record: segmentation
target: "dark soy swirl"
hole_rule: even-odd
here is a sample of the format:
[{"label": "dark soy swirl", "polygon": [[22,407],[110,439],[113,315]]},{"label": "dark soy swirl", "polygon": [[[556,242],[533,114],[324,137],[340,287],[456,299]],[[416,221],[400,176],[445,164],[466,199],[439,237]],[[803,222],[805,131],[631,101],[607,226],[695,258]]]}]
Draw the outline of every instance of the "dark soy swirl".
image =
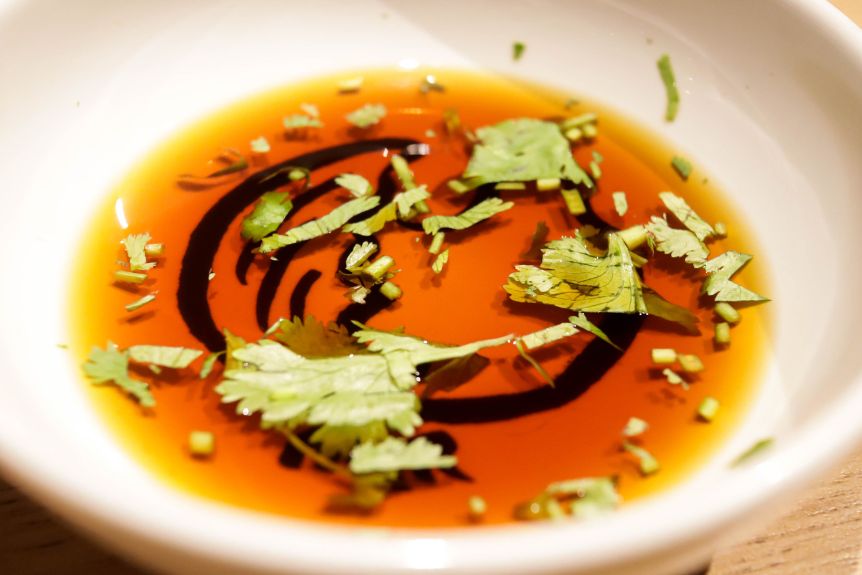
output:
[{"label": "dark soy swirl", "polygon": [[212,316],[207,297],[210,271],[222,240],[232,222],[264,193],[278,188],[289,182],[285,169],[289,166],[303,167],[312,170],[361,154],[386,149],[403,149],[416,142],[410,139],[396,138],[381,138],[336,146],[301,155],[254,174],[219,199],[204,216],[192,232],[183,258],[177,293],[179,311],[191,334],[200,341],[211,351],[224,350],[224,338]]},{"label": "dark soy swirl", "polygon": [[[405,139],[380,139],[332,147],[296,157],[253,175],[220,199],[207,213],[192,233],[182,266],[178,299],[181,314],[193,335],[213,351],[224,349],[223,336],[214,323],[207,298],[207,276],[221,241],[230,224],[262,194],[288,183],[282,174],[287,166],[301,166],[311,170],[357,155],[386,148],[407,149],[413,141]],[[521,392],[466,398],[433,398],[424,400],[422,413],[424,420],[450,424],[481,423],[507,420],[562,406],[578,398],[603,377],[619,358],[622,352],[595,338],[569,364],[555,380],[556,387],[543,387]],[[300,243],[282,248],[270,263],[257,294],[256,319],[261,330],[266,330],[274,297],[291,262],[304,244]],[[644,316],[620,314],[604,314],[598,324],[615,343],[625,350],[631,345],[644,321]],[[353,331],[355,322],[365,323],[393,303],[374,289],[367,297],[365,304],[350,303],[338,315],[335,321]],[[319,270],[309,270],[298,282],[290,295],[290,316],[304,316],[306,298],[312,286],[322,276]],[[295,220],[298,213],[311,202],[338,187],[333,180],[328,180],[296,196],[290,218]],[[391,166],[387,166],[378,177],[377,187],[381,206],[390,201],[398,189]],[[236,267],[237,278],[243,285],[254,255],[252,244],[247,244],[240,255]],[[615,229],[597,216],[587,201],[587,213],[577,218],[583,224],[588,223],[606,232]],[[497,191],[490,185],[475,190],[467,209],[488,198],[497,196]],[[455,469],[448,472],[457,479],[470,480],[462,471]],[[371,241],[383,249],[376,237],[353,236],[358,241]],[[447,443],[453,452],[457,447],[452,437],[438,439]],[[339,269],[343,270],[349,247],[340,256]],[[374,209],[352,218],[356,220],[369,216]],[[408,162],[417,159],[419,155],[404,154]],[[293,466],[297,464],[295,456],[285,455]],[[430,481],[428,474],[417,479]],[[406,223],[410,228],[419,224]]]}]

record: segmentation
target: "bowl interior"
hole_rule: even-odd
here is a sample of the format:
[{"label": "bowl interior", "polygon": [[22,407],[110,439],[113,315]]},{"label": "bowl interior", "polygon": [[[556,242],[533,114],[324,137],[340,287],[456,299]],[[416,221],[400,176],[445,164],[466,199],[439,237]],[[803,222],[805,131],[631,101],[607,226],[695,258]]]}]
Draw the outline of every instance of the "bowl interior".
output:
[{"label": "bowl interior", "polygon": [[[5,321],[0,352],[7,375],[1,380],[0,463],[11,478],[69,518],[145,561],[167,567],[189,556],[213,569],[307,570],[380,573],[405,568],[453,568],[503,572],[568,565],[574,573],[650,557],[643,565],[681,566],[704,557],[712,537],[743,512],[812,473],[859,438],[860,426],[852,411],[862,403],[857,381],[862,356],[852,351],[860,304],[854,293],[862,272],[853,262],[862,234],[859,226],[862,137],[862,44],[857,30],[825,3],[732,0],[697,4],[680,0],[613,0],[591,3],[555,1],[317,2],[199,0],[137,2],[34,0],[0,3],[0,72],[9,89],[0,91],[0,170],[6,177],[0,200],[4,216],[0,262],[8,277],[0,287],[0,315]],[[421,65],[482,69],[516,75],[604,102],[666,139],[717,181],[756,232],[760,265],[769,268],[774,322],[769,369],[752,409],[737,432],[707,466],[679,488],[603,520],[555,529],[497,528],[467,534],[374,532],[362,537],[343,529],[306,526],[205,503],[168,490],[133,462],[106,433],[83,394],[74,362],[57,345],[66,340],[66,288],[78,239],[94,206],[135,161],[180,127],[244,96],[321,73],[374,66]],[[682,96],[681,114],[673,125],[663,122],[664,91],[657,79],[656,58],[666,52],[672,55]],[[726,464],[756,439],[777,436],[776,449],[758,465],[732,470]],[[509,48],[515,39],[528,45],[524,59],[513,64]],[[664,551],[688,543],[688,549],[668,559]],[[511,539],[510,552],[503,558],[493,550]],[[673,525],[655,525],[656,517],[677,516]],[[330,553],[338,541],[349,543],[342,555]]]}]

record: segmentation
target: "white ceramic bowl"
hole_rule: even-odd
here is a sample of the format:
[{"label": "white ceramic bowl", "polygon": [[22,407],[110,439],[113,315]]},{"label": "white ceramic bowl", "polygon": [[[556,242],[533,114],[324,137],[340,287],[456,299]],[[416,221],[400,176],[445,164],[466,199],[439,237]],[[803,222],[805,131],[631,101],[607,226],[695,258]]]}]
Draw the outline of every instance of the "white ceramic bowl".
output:
[{"label": "white ceramic bowl", "polygon": [[[862,243],[862,33],[825,1],[734,0],[482,1],[386,2],[178,0],[126,1],[0,1],[0,175],[0,268],[7,279],[0,285],[0,396],[0,462],[6,477],[70,522],[143,564],[184,573],[391,573],[418,570],[479,573],[672,573],[705,562],[713,548],[804,482],[825,471],[862,437],[862,359],[855,342],[861,317],[859,247]],[[115,445],[83,395],[76,365],[54,345],[66,339],[66,282],[75,263],[70,257],[91,208],[129,166],[179,127],[241,97],[323,72],[380,65],[411,66],[417,64],[480,68],[516,74],[604,101],[670,140],[712,174],[753,223],[771,270],[776,324],[767,379],[745,424],[705,469],[671,492],[629,506],[605,519],[575,524],[484,528],[468,531],[368,532],[306,524],[207,503],[173,491],[152,478]],[[672,53],[683,97],[683,112],[673,125],[661,121],[664,95],[656,80],[655,57],[665,51]],[[730,470],[728,460],[764,434],[778,437],[775,449],[755,465]],[[528,54],[515,66],[510,59],[510,45],[515,38],[528,44]]]}]

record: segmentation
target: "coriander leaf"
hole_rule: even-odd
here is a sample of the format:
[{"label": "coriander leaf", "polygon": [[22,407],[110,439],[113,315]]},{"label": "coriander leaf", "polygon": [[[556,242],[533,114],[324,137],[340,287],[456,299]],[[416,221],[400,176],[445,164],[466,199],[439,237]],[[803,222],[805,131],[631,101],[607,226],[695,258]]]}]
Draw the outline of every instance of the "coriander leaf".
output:
[{"label": "coriander leaf", "polygon": [[365,286],[360,284],[361,285],[354,285],[347,293],[347,297],[352,301],[358,304],[366,304],[366,299],[371,292],[371,289]]},{"label": "coriander leaf", "polygon": [[382,104],[366,104],[345,116],[348,122],[359,128],[367,128],[380,122],[387,114],[387,108]]},{"label": "coriander leaf", "polygon": [[617,492],[614,480],[609,477],[599,477],[595,478],[583,478],[553,483],[546,488],[546,493],[555,496],[576,496],[571,505],[571,514],[578,518],[588,518],[604,514],[616,508],[619,504],[621,499]]},{"label": "coriander leaf", "polygon": [[704,263],[704,269],[708,275],[703,285],[702,292],[714,297],[717,302],[744,302],[759,302],[770,301],[765,297],[734,283],[731,278],[751,260],[752,256],[734,251],[728,251]]},{"label": "coriander leaf", "polygon": [[433,235],[443,229],[463,230],[468,228],[495,215],[508,210],[515,205],[513,202],[504,202],[498,198],[489,198],[457,215],[453,216],[448,216],[438,215],[425,218],[422,222],[423,228],[426,234]]},{"label": "coriander leaf", "polygon": [[692,172],[692,166],[690,162],[686,159],[680,156],[674,156],[671,161],[671,164],[673,168],[683,180],[687,180]]},{"label": "coriander leaf", "polygon": [[136,399],[144,407],[153,407],[156,403],[151,394],[147,383],[131,379],[128,372],[128,363],[129,357],[128,352],[119,350],[115,344],[109,342],[104,350],[97,347],[93,348],[86,363],[82,366],[86,376],[91,379],[93,384],[99,385],[109,383],[114,384]]},{"label": "coriander leaf", "polygon": [[250,141],[250,145],[252,152],[256,153],[263,154],[267,153],[271,151],[271,147],[269,142],[263,135]]},{"label": "coriander leaf", "polygon": [[354,448],[351,452],[350,468],[353,473],[362,474],[376,472],[454,467],[457,462],[456,457],[449,455],[443,455],[441,446],[430,442],[424,437],[419,437],[408,443],[404,439],[390,437],[379,443],[363,443]]},{"label": "coriander leaf", "polygon": [[627,422],[623,431],[623,435],[626,437],[634,437],[643,434],[649,427],[647,422],[637,417],[631,417]]},{"label": "coriander leaf", "polygon": [[131,234],[121,241],[124,247],[128,257],[131,271],[150,270],[157,264],[153,262],[147,263],[145,251],[146,244],[151,240],[150,234],[145,232],[141,234]]},{"label": "coriander leaf", "polygon": [[715,235],[715,230],[692,209],[684,199],[668,191],[659,193],[659,197],[665,205],[678,220],[696,236],[698,240],[702,241]]},{"label": "coriander leaf", "polygon": [[517,41],[512,43],[512,60],[516,61],[520,60],[526,48],[526,46],[523,42]]},{"label": "coriander leaf", "polygon": [[424,185],[416,188],[396,194],[391,201],[371,216],[363,220],[343,226],[342,232],[366,236],[370,236],[379,231],[389,222],[397,219],[399,215],[409,212],[411,207],[431,196]]},{"label": "coriander leaf", "polygon": [[432,271],[436,274],[440,274],[443,270],[444,266],[447,264],[449,256],[449,249],[447,248],[435,257],[435,259],[432,265]]},{"label": "coriander leaf", "polygon": [[341,227],[353,217],[377,206],[381,200],[378,196],[355,198],[333,209],[329,214],[305,223],[288,231],[284,234],[274,234],[263,238],[260,248],[261,253],[269,253],[283,247],[325,235]]},{"label": "coriander leaf", "polygon": [[378,245],[372,242],[366,241],[354,245],[347,257],[345,261],[345,268],[351,272],[356,272],[378,249]]},{"label": "coriander leaf", "polygon": [[309,439],[310,442],[320,445],[320,451],[326,457],[347,456],[353,447],[358,443],[372,442],[376,443],[385,439],[389,435],[386,426],[382,421],[375,421],[362,426],[344,425],[324,425],[315,430]]},{"label": "coriander leaf", "polygon": [[615,234],[608,234],[608,249],[605,255],[594,255],[579,233],[574,238],[568,237],[548,243],[545,247],[541,267],[522,265],[516,266],[516,271],[510,275],[504,288],[514,301],[533,303],[542,303],[576,311],[594,312],[647,313],[642,293],[641,283],[624,242]]},{"label": "coriander leaf", "polygon": [[514,344],[520,356],[535,369],[545,382],[551,387],[555,387],[554,379],[550,375],[542,366],[538,361],[529,354],[522,340],[517,338],[514,343]]},{"label": "coriander leaf", "polygon": [[326,325],[309,315],[303,319],[296,317],[291,320],[281,320],[273,334],[276,339],[292,351],[307,358],[347,356],[366,352],[365,348],[354,339],[343,326],[333,323]]},{"label": "coriander leaf", "polygon": [[627,198],[625,192],[620,191],[612,193],[612,197],[615,209],[618,215],[622,217],[627,213],[628,209],[628,205]]},{"label": "coriander leaf", "polygon": [[680,98],[676,83],[674,72],[671,63],[669,55],[663,54],[660,58],[657,63],[661,79],[664,84],[667,95],[667,102],[665,118],[668,122],[672,122],[676,117],[678,110]]},{"label": "coriander leaf", "polygon": [[418,413],[419,409],[419,401],[417,396],[411,392],[376,394],[368,394],[354,391],[333,394],[319,400],[311,408],[306,418],[306,423],[310,425],[351,426],[363,426],[373,422],[384,422],[392,429],[405,436],[412,436],[417,426],[421,425],[422,420]]},{"label": "coriander leaf", "polygon": [[666,300],[656,292],[647,286],[643,286],[642,294],[645,302],[648,314],[678,324],[689,333],[696,334],[700,333],[698,326],[699,321],[698,317],[686,308],[672,303]]},{"label": "coriander leaf", "polygon": [[130,359],[135,362],[148,364],[177,369],[183,369],[187,367],[195,360],[203,354],[203,351],[181,347],[146,345],[136,345],[128,348],[128,354]]},{"label": "coriander leaf", "polygon": [[592,182],[587,174],[574,161],[568,142],[554,123],[534,119],[523,118],[506,120],[495,125],[480,128],[476,132],[479,141],[474,147],[470,161],[461,178],[469,190],[487,183],[529,181],[550,178],[557,178],[592,187]]},{"label": "coriander leaf", "polygon": [[376,192],[370,182],[361,175],[349,173],[345,173],[335,178],[335,183],[340,186],[350,191],[354,197],[360,197],[373,195]]},{"label": "coriander leaf", "polygon": [[655,249],[661,252],[676,258],[684,257],[686,263],[699,267],[703,265],[709,255],[709,249],[694,233],[688,230],[682,230],[671,228],[666,219],[653,216],[645,228],[654,240]]},{"label": "coriander leaf", "polygon": [[262,194],[253,211],[242,220],[241,236],[245,239],[253,241],[259,241],[264,237],[277,230],[289,213],[293,206],[288,193],[284,192],[271,191]]},{"label": "coriander leaf", "polygon": [[580,331],[571,323],[560,323],[519,337],[519,339],[528,350],[532,350],[574,335]]},{"label": "coriander leaf", "polygon": [[292,114],[283,118],[283,125],[286,130],[294,130],[304,128],[319,128],[323,126],[323,124],[319,118],[308,114]]},{"label": "coriander leaf", "polygon": [[568,318],[570,322],[579,328],[592,334],[621,352],[623,351],[620,347],[613,343],[605,333],[597,326],[587,319],[587,318],[582,311],[576,316],[571,316]]},{"label": "coriander leaf", "polygon": [[623,449],[627,452],[635,456],[639,461],[639,467],[641,474],[645,476],[653,474],[660,470],[660,464],[650,452],[643,448],[627,441],[623,441]]}]

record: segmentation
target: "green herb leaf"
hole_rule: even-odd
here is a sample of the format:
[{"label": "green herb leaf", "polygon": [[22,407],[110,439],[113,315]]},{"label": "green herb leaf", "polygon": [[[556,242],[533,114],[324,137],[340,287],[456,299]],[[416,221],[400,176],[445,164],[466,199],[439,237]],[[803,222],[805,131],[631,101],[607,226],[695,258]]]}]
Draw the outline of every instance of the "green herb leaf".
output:
[{"label": "green herb leaf", "polygon": [[512,60],[516,61],[520,60],[526,48],[526,46],[523,42],[517,41],[512,43]]},{"label": "green herb leaf", "polygon": [[132,396],[144,407],[151,407],[155,406],[155,401],[149,390],[148,384],[137,380],[131,379],[128,372],[128,353],[120,350],[115,344],[109,342],[104,350],[97,347],[93,348],[86,362],[83,366],[83,371],[93,384],[113,384]]},{"label": "green herb leaf", "polygon": [[659,193],[659,197],[672,214],[688,229],[696,236],[698,240],[703,241],[715,235],[715,230],[692,209],[684,199],[668,191]]},{"label": "green herb leaf", "polygon": [[709,249],[694,233],[688,230],[679,230],[670,227],[666,219],[653,216],[646,227],[648,232],[654,240],[655,249],[661,252],[676,258],[684,257],[686,263],[699,267],[703,265],[709,255]]},{"label": "green herb leaf", "polygon": [[507,120],[497,124],[480,128],[476,132],[479,142],[474,146],[471,158],[461,178],[469,190],[488,183],[533,181],[541,179],[557,178],[592,187],[592,182],[587,174],[574,161],[568,142],[554,123],[533,119],[524,118]]},{"label": "green herb leaf", "polygon": [[555,387],[555,383],[554,380],[538,361],[529,354],[526,347],[521,339],[516,339],[514,344],[520,356],[533,367],[546,383],[551,387]]},{"label": "green herb leaf", "polygon": [[665,54],[660,57],[657,63],[661,79],[664,84],[667,95],[667,103],[665,115],[665,119],[669,122],[673,121],[677,115],[680,99],[679,93],[676,84],[674,72],[671,63],[669,55]]},{"label": "green herb leaf", "polygon": [[342,230],[345,233],[352,233],[364,236],[370,236],[378,232],[389,222],[394,221],[399,217],[399,213],[404,214],[409,214],[412,206],[431,197],[424,185],[395,195],[393,200],[369,217],[357,222],[345,225]]},{"label": "green herb leaf", "polygon": [[269,253],[283,247],[325,235],[341,227],[353,217],[377,206],[381,200],[378,196],[356,198],[333,209],[329,214],[305,223],[288,231],[284,234],[274,234],[263,238],[260,248],[261,253]]},{"label": "green herb leaf", "polygon": [[351,451],[350,469],[354,473],[361,474],[377,472],[439,468],[450,468],[456,466],[457,462],[456,457],[442,454],[442,447],[432,443],[422,436],[408,443],[404,439],[390,437],[378,444],[368,443],[360,444]]},{"label": "green herb leaf", "polygon": [[449,249],[447,249],[438,254],[434,260],[432,264],[432,271],[436,274],[440,274],[443,270],[444,266],[447,264],[449,256]]},{"label": "green herb leaf", "polygon": [[568,514],[578,519],[587,519],[609,513],[617,508],[621,500],[616,490],[615,481],[612,477],[594,477],[567,480],[553,483],[546,488],[539,496],[517,508],[515,514],[518,519],[535,520],[555,519],[566,516],[566,508],[568,508]]},{"label": "green herb leaf", "polygon": [[362,426],[342,425],[322,425],[310,436],[309,441],[320,446],[321,453],[326,457],[333,457],[348,456],[353,447],[360,443],[377,443],[387,438],[389,433],[385,424],[381,421],[375,421]]},{"label": "green herb leaf", "polygon": [[627,422],[623,430],[623,435],[626,437],[634,437],[642,434],[648,430],[649,426],[647,422],[637,417],[631,417]]},{"label": "green herb leaf", "polygon": [[387,114],[387,108],[382,104],[366,104],[345,116],[347,121],[355,126],[363,129],[379,123]]},{"label": "green herb leaf", "polygon": [[628,205],[627,198],[625,192],[620,191],[612,193],[612,197],[615,209],[618,215],[622,217],[627,213],[628,209]]},{"label": "green herb leaf", "polygon": [[145,247],[151,238],[150,234],[145,232],[141,234],[131,234],[121,241],[127,254],[131,271],[148,270],[156,266],[155,262],[148,263],[146,258]]},{"label": "green herb leaf", "polygon": [[751,260],[753,256],[733,251],[728,251],[706,262],[704,268],[708,275],[703,285],[702,292],[715,297],[717,302],[761,302],[768,301],[768,298],[747,289],[733,282],[731,278]]},{"label": "green herb leaf", "polygon": [[378,248],[376,243],[365,241],[354,245],[347,257],[345,261],[345,267],[349,272],[358,272],[360,267],[364,265],[373,254],[377,252]]},{"label": "green herb leaf", "polygon": [[291,320],[281,320],[272,334],[276,339],[292,351],[306,358],[318,358],[348,356],[367,352],[367,350],[354,339],[343,326],[333,323],[325,325],[312,316],[306,316],[304,320],[296,316]]},{"label": "green herb leaf", "polygon": [[370,182],[361,175],[346,173],[335,178],[335,183],[340,186],[350,191],[354,197],[361,197],[373,195],[376,192]]},{"label": "green herb leaf", "polygon": [[606,343],[618,350],[623,351],[620,347],[613,343],[605,333],[597,326],[588,320],[584,313],[580,312],[577,316],[573,316],[569,317],[569,321],[577,327],[594,335]]},{"label": "green herb leaf", "polygon": [[661,318],[679,325],[691,334],[700,334],[698,326],[699,318],[685,307],[669,302],[656,292],[647,286],[643,286],[642,293],[648,314],[655,317]]},{"label": "green herb leaf", "polygon": [[444,229],[463,230],[468,228],[495,215],[508,210],[514,206],[514,202],[504,202],[498,198],[489,198],[457,215],[452,216],[436,215],[425,218],[422,222],[423,228],[426,234],[433,235]]},{"label": "green herb leaf", "polygon": [[504,288],[514,301],[534,303],[542,303],[576,311],[593,312],[647,313],[640,282],[625,243],[615,234],[608,234],[608,249],[605,255],[595,255],[579,233],[574,238],[568,237],[551,242],[545,246],[541,267],[522,265],[516,266],[516,271],[510,275]]},{"label": "green herb leaf", "polygon": [[136,345],[128,348],[129,357],[133,362],[144,363],[164,367],[178,369],[183,369],[187,367],[195,360],[203,354],[203,351],[180,347],[145,345]]},{"label": "green herb leaf", "polygon": [[242,224],[241,235],[245,240],[258,241],[277,230],[292,209],[292,203],[287,192],[270,191],[261,195],[252,212],[243,219]]},{"label": "green herb leaf", "polygon": [[318,117],[307,114],[292,114],[283,118],[283,125],[286,130],[295,130],[305,128],[319,128],[324,125]]},{"label": "green herb leaf", "polygon": [[250,147],[253,153],[264,154],[271,151],[271,147],[269,141],[263,136],[261,136],[250,141]]},{"label": "green herb leaf", "polygon": [[673,168],[683,180],[687,180],[692,172],[692,166],[690,162],[686,159],[680,156],[674,156],[671,161],[671,164]]}]

